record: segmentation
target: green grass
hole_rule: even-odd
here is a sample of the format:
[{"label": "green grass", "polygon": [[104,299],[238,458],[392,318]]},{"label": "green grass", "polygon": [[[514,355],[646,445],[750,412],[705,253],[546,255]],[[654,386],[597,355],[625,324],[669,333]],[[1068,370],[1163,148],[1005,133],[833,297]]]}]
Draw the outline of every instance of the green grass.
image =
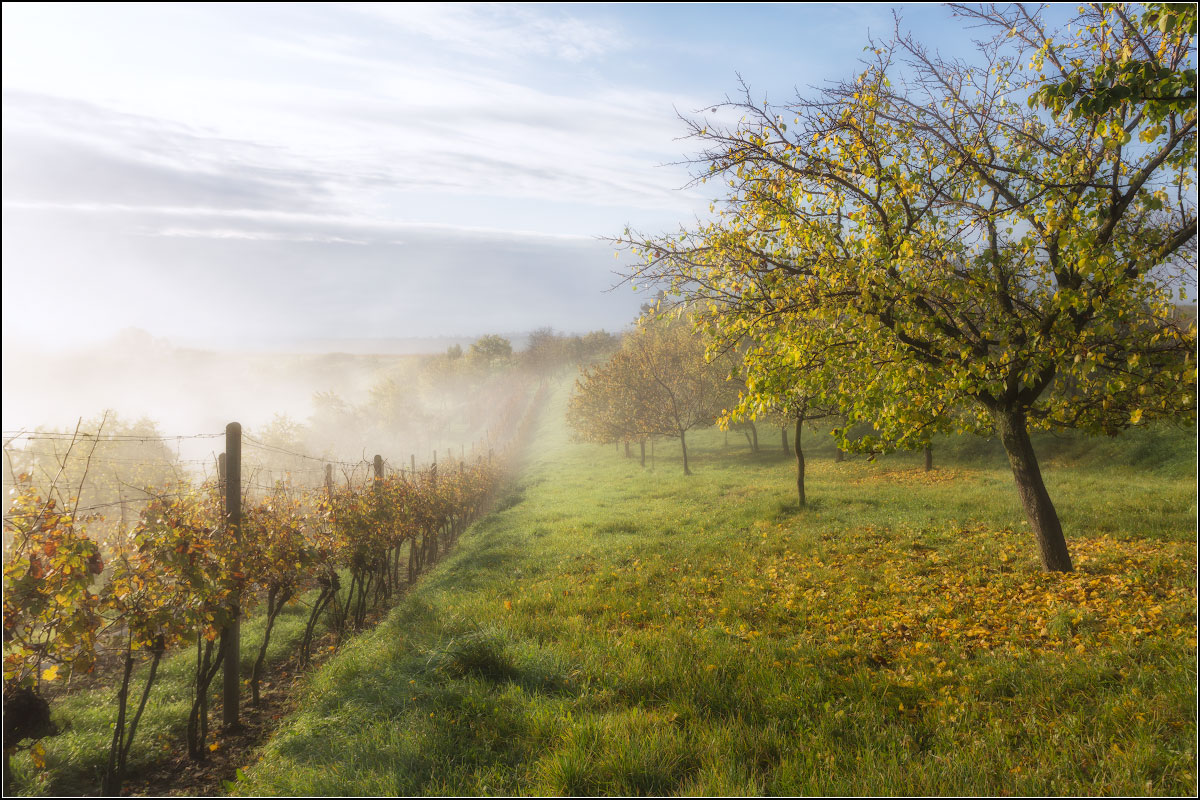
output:
[{"label": "green grass", "polygon": [[743,440],[713,430],[692,437],[694,477],[682,476],[676,445],[659,443],[653,472],[607,448],[571,444],[562,428],[560,395],[540,426],[524,471],[496,512],[465,533],[457,549],[378,628],[348,646],[312,677],[301,710],[286,722],[236,787],[239,793],[264,795],[599,794],[1191,794],[1196,787],[1196,679],[1194,431],[1151,431],[1114,441],[1042,440],[1047,478],[1079,569],[1069,576],[1042,574],[1003,455],[971,442],[939,442],[937,470],[923,473],[920,453],[834,464],[827,438],[809,434],[809,509],[795,507],[792,466],[769,431],[759,432],[765,453],[748,454]]},{"label": "green grass", "polygon": [[565,794],[1190,794],[1196,787],[1195,432],[1151,429],[1117,440],[1040,439],[1048,485],[1062,516],[1079,570],[1068,576],[1042,574],[1002,453],[986,442],[951,440],[937,443],[938,470],[926,475],[916,454],[834,464],[828,438],[809,433],[809,509],[795,505],[792,466],[769,429],[759,432],[765,451],[752,456],[741,438],[710,431],[692,437],[694,477],[681,475],[677,445],[659,443],[653,472],[607,448],[571,444],[562,426],[560,395],[538,431],[524,471],[496,512],[464,534],[457,549],[375,631],[358,639],[312,677],[302,709],[287,721],[237,787],[239,793],[296,795]]}]

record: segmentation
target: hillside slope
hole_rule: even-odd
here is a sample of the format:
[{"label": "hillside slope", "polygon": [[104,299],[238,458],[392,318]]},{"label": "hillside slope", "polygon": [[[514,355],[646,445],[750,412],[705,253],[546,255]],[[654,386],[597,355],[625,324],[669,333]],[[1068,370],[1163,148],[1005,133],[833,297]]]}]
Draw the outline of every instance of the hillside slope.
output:
[{"label": "hillside slope", "polygon": [[602,794],[1187,794],[1196,789],[1196,591],[1194,431],[1140,433],[1123,445],[1158,451],[1119,463],[1122,441],[1060,446],[1045,470],[1078,568],[1072,575],[1042,574],[1007,468],[984,448],[962,441],[938,446],[938,469],[925,474],[916,455],[833,463],[831,447],[812,434],[808,510],[795,508],[792,462],[781,453],[778,430],[760,433],[764,452],[750,454],[741,438],[711,431],[695,436],[692,479],[681,475],[677,445],[659,443],[651,470],[609,448],[572,444],[562,423],[565,390],[558,393],[537,431],[523,472],[497,510],[462,537],[455,551],[377,628],[351,643],[312,677],[306,700],[234,786],[235,793],[263,795]]}]

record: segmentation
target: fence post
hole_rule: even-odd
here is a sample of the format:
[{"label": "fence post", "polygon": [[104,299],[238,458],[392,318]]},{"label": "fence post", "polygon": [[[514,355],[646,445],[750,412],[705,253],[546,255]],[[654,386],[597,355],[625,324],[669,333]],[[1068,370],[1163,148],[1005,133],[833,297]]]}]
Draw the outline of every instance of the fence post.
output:
[{"label": "fence post", "polygon": [[[227,728],[237,727],[239,722],[240,656],[240,593],[235,593],[233,600],[233,618],[221,633],[221,645],[224,651],[223,678],[223,698],[222,721]],[[240,544],[241,504],[241,425],[232,421],[226,427],[226,451],[223,455],[227,532]]]},{"label": "fence post", "polygon": [[123,493],[123,487],[118,483],[118,493],[120,504],[120,531],[122,540],[128,533],[126,507],[126,502]]},{"label": "fence post", "polygon": [[325,464],[325,485],[327,493],[327,497],[332,501],[333,493],[333,487],[332,464]]},{"label": "fence post", "polygon": [[[380,454],[375,454],[373,461],[374,477],[377,482],[382,480],[383,476],[383,460]],[[380,484],[376,483],[376,488],[379,488]]]},{"label": "fence post", "polygon": [[412,476],[415,483],[416,475],[415,454],[410,454],[410,460]]}]

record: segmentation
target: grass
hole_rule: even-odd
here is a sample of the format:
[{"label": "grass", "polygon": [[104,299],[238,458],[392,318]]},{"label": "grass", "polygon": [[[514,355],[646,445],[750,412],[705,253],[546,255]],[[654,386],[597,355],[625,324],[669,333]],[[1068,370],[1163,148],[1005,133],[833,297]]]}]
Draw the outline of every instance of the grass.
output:
[{"label": "grass", "polygon": [[[741,437],[708,430],[688,438],[695,476],[683,477],[677,444],[659,442],[651,470],[611,449],[570,443],[562,423],[563,392],[559,392],[537,431],[523,471],[497,504],[375,629],[352,640],[308,679],[301,705],[258,755],[249,754],[233,792],[246,795],[747,794],[1193,794],[1196,787],[1196,524],[1194,432],[1149,428],[1112,441],[1042,437],[1036,442],[1078,569],[1070,575],[1043,575],[1002,452],[982,439],[938,441],[935,472],[924,473],[920,453],[834,463],[828,437],[807,433],[809,508],[795,506],[793,466],[770,429],[759,431],[764,452],[751,455]],[[72,774],[43,789],[70,794],[91,789],[107,730],[111,693],[70,698],[74,730],[47,743],[52,775]],[[186,675],[181,671],[159,690],[138,739],[179,747],[175,719],[186,711]],[[278,630],[280,652],[294,634]]]},{"label": "grass", "polygon": [[1070,575],[1043,574],[1002,454],[973,442],[939,442],[935,472],[922,472],[918,454],[835,464],[825,439],[809,433],[809,508],[796,508],[792,464],[779,449],[750,455],[742,441],[713,430],[693,437],[693,478],[682,476],[676,448],[659,443],[653,472],[607,448],[572,444],[561,425],[561,393],[540,426],[523,474],[497,512],[476,524],[447,559],[374,631],[358,639],[312,676],[300,711],[287,720],[234,790],[253,795],[940,794],[1192,794],[1196,788],[1196,588],[1194,431],[1148,431],[1115,441],[1042,440],[1048,486],[1058,505],[1078,569]]}]

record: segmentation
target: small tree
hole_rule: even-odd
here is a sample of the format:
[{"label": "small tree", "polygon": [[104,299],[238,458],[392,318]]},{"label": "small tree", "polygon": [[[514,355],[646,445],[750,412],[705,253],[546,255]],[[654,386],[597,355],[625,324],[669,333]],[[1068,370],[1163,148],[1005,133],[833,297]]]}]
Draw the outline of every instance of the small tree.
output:
[{"label": "small tree", "polygon": [[577,439],[602,444],[616,444],[636,441],[640,442],[644,467],[645,440],[668,425],[663,409],[661,395],[656,386],[642,373],[640,364],[629,351],[622,350],[614,354],[608,361],[594,367],[584,367],[568,403],[567,420]]},{"label": "small tree", "polygon": [[694,428],[712,424],[720,413],[724,376],[720,368],[706,363],[704,341],[692,333],[689,325],[682,321],[648,320],[625,338],[621,349],[604,365],[584,372],[571,401],[568,420],[581,438],[604,443],[636,441],[643,442],[642,462],[644,466],[644,440],[652,435],[678,437],[681,444],[685,474],[691,474],[685,434]]},{"label": "small tree", "polygon": [[686,439],[687,432],[695,428],[712,425],[721,412],[721,396],[726,372],[707,362],[705,341],[693,333],[689,324],[681,320],[654,320],[645,322],[627,338],[624,348],[646,390],[654,399],[654,409],[645,421],[647,432],[654,435],[677,436],[680,440],[685,474],[691,475]]},{"label": "small tree", "polygon": [[508,340],[498,335],[486,335],[481,337],[471,345],[468,357],[472,363],[482,368],[490,369],[507,365],[512,357],[512,346]]}]

